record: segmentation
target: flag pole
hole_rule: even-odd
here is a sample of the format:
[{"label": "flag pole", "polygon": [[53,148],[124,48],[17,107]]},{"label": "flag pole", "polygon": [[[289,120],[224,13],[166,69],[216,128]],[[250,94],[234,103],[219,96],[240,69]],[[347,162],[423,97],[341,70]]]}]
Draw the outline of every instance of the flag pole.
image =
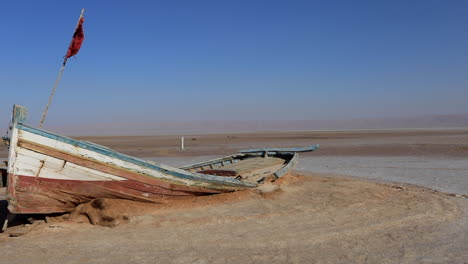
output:
[{"label": "flag pole", "polygon": [[[62,76],[62,74],[66,65],[68,58],[66,55],[64,58],[64,60],[60,70],[57,78],[55,82],[52,90],[49,97],[48,102],[43,113],[40,121],[39,128],[42,128],[50,105]],[[80,21],[84,14],[85,9],[83,8],[81,11],[81,13],[77,23],[77,25],[75,29],[78,27]],[[72,41],[73,43],[73,38]]]}]

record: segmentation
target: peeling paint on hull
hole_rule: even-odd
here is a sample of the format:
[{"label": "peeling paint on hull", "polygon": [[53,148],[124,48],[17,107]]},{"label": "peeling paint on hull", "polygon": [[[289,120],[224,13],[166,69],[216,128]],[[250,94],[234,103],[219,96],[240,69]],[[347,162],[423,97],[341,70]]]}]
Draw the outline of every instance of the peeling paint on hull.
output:
[{"label": "peeling paint on hull", "polygon": [[10,181],[15,181],[15,186],[11,185],[8,191],[9,195],[9,204],[8,208],[10,212],[19,213],[39,213],[68,212],[74,209],[78,204],[88,202],[93,199],[98,198],[107,198],[126,199],[144,202],[163,203],[169,199],[181,198],[200,195],[204,195],[210,193],[220,193],[221,191],[205,189],[206,190],[194,188],[194,190],[176,191],[159,186],[146,184],[132,180],[114,181],[87,181],[55,179],[41,178],[18,175],[8,175]]},{"label": "peeling paint on hull", "polygon": [[[97,198],[117,198],[148,202],[159,203],[169,199],[234,191],[257,186],[255,184],[242,182],[232,178],[200,174],[156,164],[144,161],[118,153],[104,147],[90,144],[88,148],[73,143],[78,141],[38,130],[17,124],[13,126],[10,142],[7,197],[10,213],[47,213],[68,212],[79,204]],[[61,141],[56,138],[69,140],[70,142]]]},{"label": "peeling paint on hull", "polygon": [[[159,203],[172,199],[201,195],[236,191],[256,187],[268,174],[279,178],[297,163],[297,152],[312,151],[319,146],[297,149],[288,149],[283,153],[277,149],[265,149],[248,150],[243,153],[181,168],[176,168],[157,164],[120,153],[103,146],[62,136],[40,129],[25,125],[26,108],[15,105],[10,134],[9,143],[7,199],[9,203],[8,209],[12,213],[48,213],[69,212],[79,204],[98,198],[117,198],[148,202]],[[248,180],[234,171],[222,170],[230,165],[232,170],[234,163],[246,160],[242,165],[250,164],[261,169]],[[276,152],[277,158],[266,158],[270,152]],[[266,157],[259,164],[251,158]],[[272,160],[276,164],[265,164]],[[263,162],[265,166],[258,165]]]}]

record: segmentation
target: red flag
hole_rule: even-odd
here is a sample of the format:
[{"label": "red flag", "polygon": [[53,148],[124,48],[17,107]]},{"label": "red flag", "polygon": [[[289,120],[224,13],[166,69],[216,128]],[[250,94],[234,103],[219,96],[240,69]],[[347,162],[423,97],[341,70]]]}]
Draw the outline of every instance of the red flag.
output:
[{"label": "red flag", "polygon": [[67,59],[77,54],[78,53],[84,39],[84,34],[83,27],[84,17],[80,17],[78,24],[75,31],[71,42],[67,52],[66,56],[65,56]]}]

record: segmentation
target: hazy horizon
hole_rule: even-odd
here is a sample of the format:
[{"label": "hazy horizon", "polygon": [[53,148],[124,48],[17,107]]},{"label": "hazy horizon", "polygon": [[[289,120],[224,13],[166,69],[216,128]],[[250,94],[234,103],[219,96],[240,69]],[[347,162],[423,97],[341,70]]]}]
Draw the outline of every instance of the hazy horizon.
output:
[{"label": "hazy horizon", "polygon": [[417,130],[421,129],[425,130],[440,129],[463,129],[468,130],[468,114],[459,114],[457,115],[432,115],[405,117],[395,117],[381,118],[337,120],[208,120],[157,122],[147,122],[143,123],[134,121],[109,122],[93,123],[71,124],[60,126],[45,126],[45,129],[58,133],[62,133],[71,136],[114,136],[137,135],[161,135],[176,134],[180,135],[201,134],[251,133],[254,132],[275,132],[298,131],[339,131],[362,130]]},{"label": "hazy horizon", "polygon": [[195,122],[200,120],[247,121],[342,120],[468,114],[468,35],[466,31],[468,24],[468,1],[335,1],[331,2],[293,1],[181,1],[168,2],[150,1],[134,1],[130,4],[118,2],[107,3],[94,1],[64,2],[45,1],[5,2],[0,24],[4,36],[0,53],[0,80],[3,102],[0,106],[0,127],[6,127],[10,118],[12,104],[20,104],[29,108],[30,124],[37,125],[71,38],[81,8],[86,8],[84,25],[85,41],[77,56],[69,60],[46,121],[46,127],[78,126],[84,124]]}]

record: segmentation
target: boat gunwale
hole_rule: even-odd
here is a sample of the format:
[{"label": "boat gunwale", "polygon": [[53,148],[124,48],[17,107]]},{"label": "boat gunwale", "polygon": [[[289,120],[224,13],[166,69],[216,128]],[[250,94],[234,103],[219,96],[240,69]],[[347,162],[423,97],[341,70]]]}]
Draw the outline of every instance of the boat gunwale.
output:
[{"label": "boat gunwale", "polygon": [[[297,152],[285,151],[266,151],[270,154],[266,155],[269,157],[276,157],[279,155],[289,155],[292,157],[288,158],[278,157],[286,161],[281,168],[271,174],[277,179],[278,179],[286,174],[290,170],[298,164],[299,155]],[[220,163],[224,165],[222,162],[225,161],[230,161],[237,158],[248,157],[260,157],[264,156],[265,152],[259,152],[255,151],[257,152],[240,153],[223,157],[202,162],[181,167],[179,168],[186,170],[194,169],[198,168],[202,168],[205,166],[215,165]],[[319,145],[314,145],[314,151]],[[214,170],[218,169],[222,169],[222,166],[218,168],[213,168]]]},{"label": "boat gunwale", "polygon": [[187,170],[192,169],[197,167],[206,166],[214,164],[233,159],[235,159],[247,156],[248,155],[244,154],[238,153],[239,154],[228,155],[230,156],[225,156],[220,158],[216,158],[211,160],[201,162],[183,166],[181,167],[178,168],[180,169]]},{"label": "boat gunwale", "polygon": [[[20,130],[23,130],[37,135],[42,136],[77,147],[78,147],[127,162],[173,176],[191,180],[207,182],[207,183],[224,185],[234,187],[243,187],[252,188],[257,186],[257,184],[242,181],[232,178],[198,173],[186,171],[182,173],[170,170],[173,169],[181,170],[180,168],[176,168],[165,165],[157,165],[141,159],[124,154],[103,146],[89,142],[78,140],[63,136],[41,129],[36,128],[23,124],[15,123],[15,127]],[[160,179],[160,178],[149,175],[148,176]]]}]

